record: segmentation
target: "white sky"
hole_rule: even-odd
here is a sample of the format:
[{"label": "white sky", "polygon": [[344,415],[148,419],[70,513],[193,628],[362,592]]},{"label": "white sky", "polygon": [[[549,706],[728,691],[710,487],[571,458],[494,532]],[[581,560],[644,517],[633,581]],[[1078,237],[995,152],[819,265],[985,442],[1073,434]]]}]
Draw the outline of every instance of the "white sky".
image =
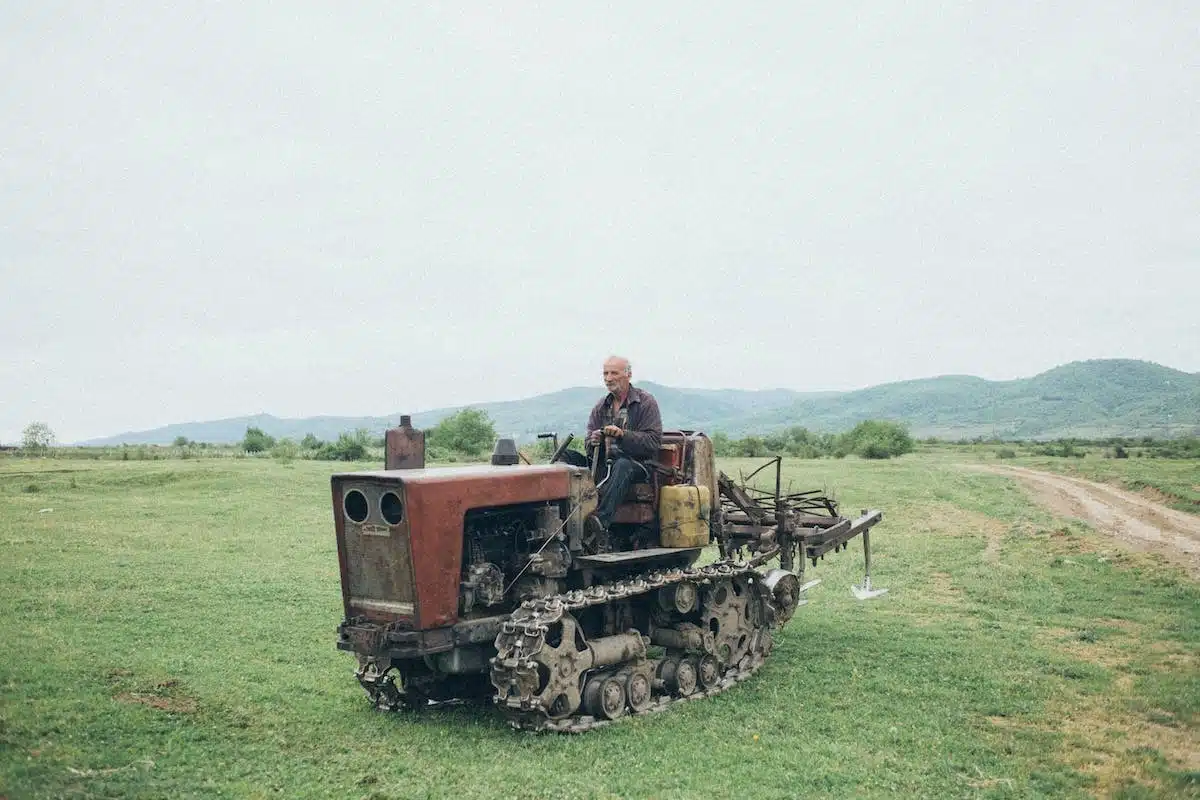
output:
[{"label": "white sky", "polygon": [[267,412],[282,416],[385,413],[524,396],[598,381],[606,353],[627,353],[638,376],[677,386],[842,389],[951,372],[1012,379],[1085,357],[1140,357],[1192,372],[1200,370],[1200,5],[1159,3],[775,3],[464,4],[324,3],[2,3],[0,34],[0,441],[13,442],[30,420],[46,420],[64,442],[175,422]]}]

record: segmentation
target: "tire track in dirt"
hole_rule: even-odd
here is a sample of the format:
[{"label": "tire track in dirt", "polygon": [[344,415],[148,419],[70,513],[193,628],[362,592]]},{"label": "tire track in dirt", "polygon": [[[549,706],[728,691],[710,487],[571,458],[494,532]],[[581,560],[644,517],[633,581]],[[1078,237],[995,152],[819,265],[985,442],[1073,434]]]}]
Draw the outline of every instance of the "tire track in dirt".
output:
[{"label": "tire track in dirt", "polygon": [[1020,481],[1040,504],[1056,515],[1078,519],[1134,549],[1159,553],[1171,562],[1182,565],[1193,578],[1200,579],[1200,517],[1171,509],[1133,493],[1108,485],[1077,478],[1022,467],[978,464],[961,466],[965,468],[1013,477]]}]

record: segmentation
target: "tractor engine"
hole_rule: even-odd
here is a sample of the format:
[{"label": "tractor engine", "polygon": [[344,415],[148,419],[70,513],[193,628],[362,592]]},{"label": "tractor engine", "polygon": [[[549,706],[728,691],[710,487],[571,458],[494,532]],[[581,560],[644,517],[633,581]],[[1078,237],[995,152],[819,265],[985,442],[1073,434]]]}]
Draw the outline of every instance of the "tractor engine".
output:
[{"label": "tractor engine", "polygon": [[486,688],[487,657],[501,625],[523,598],[561,592],[572,561],[572,542],[578,549],[585,516],[595,508],[596,492],[586,469],[560,464],[530,466],[484,465],[450,468],[422,468],[423,456],[410,468],[334,475],[331,481],[345,618],[339,629],[338,647],[359,656],[361,682],[387,681],[383,696],[414,703],[414,698],[437,698],[438,690],[461,695],[466,676]]},{"label": "tractor engine", "polygon": [[571,562],[571,554],[565,536],[559,536],[564,527],[560,503],[545,503],[469,511],[464,519],[463,562],[459,614],[465,617],[502,605],[511,591],[516,599],[558,593],[563,587],[560,579],[566,578]]}]

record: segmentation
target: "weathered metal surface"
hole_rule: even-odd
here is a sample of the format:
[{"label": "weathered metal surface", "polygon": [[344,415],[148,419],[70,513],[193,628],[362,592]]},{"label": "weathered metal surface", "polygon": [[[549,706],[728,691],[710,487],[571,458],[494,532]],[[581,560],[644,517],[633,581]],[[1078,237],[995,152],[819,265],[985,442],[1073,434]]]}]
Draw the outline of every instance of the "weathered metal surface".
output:
[{"label": "weathered metal surface", "polygon": [[[341,511],[341,487],[370,486],[401,488],[406,510],[404,526],[407,556],[412,568],[406,569],[399,545],[395,545],[394,579],[396,596],[377,599],[413,602],[412,626],[422,630],[455,624],[458,618],[464,516],[472,509],[569,498],[571,468],[561,465],[525,467],[469,467],[351,473],[333,476],[339,551],[342,560],[343,590],[347,618],[360,615],[379,620],[399,620],[404,614],[388,614],[381,609],[354,606],[351,588],[360,585],[358,577],[346,568],[353,548],[347,548],[347,526],[356,527]],[[412,597],[404,597],[401,585]]]},{"label": "weathered metal surface", "polygon": [[489,467],[485,474],[471,471],[464,475],[424,470],[413,479],[404,478],[408,491],[410,524],[415,533],[412,546],[414,572],[423,578],[418,583],[417,627],[426,628],[452,624],[457,621],[463,538],[463,521],[467,510],[539,501],[562,500],[568,497],[570,468],[555,465],[547,467]]},{"label": "weathered metal surface", "polygon": [[[745,549],[754,554],[776,549],[783,570],[796,570],[799,576],[803,576],[806,560],[814,565],[829,552],[843,549],[849,540],[863,533],[882,519],[881,511],[864,512],[863,516],[853,522],[839,514],[836,503],[818,490],[785,493],[782,489],[782,457],[777,457],[768,461],[738,483],[722,472],[720,478],[723,523],[719,537],[722,555],[728,557]],[[747,484],[755,475],[772,465],[775,469],[774,491],[764,490]]]},{"label": "weathered metal surface", "polygon": [[385,468],[390,470],[395,469],[420,469],[425,467],[425,433],[412,427],[410,415],[402,415],[399,427],[385,431]]},{"label": "weathered metal surface", "polygon": [[[674,701],[719,693],[755,672],[772,649],[774,618],[769,591],[762,587],[761,576],[746,563],[722,562],[697,569],[656,572],[522,604],[496,638],[497,655],[491,661],[491,680],[497,691],[495,701],[513,727],[537,731],[582,733],[634,714],[665,710]],[[591,607],[634,604],[663,609],[655,599],[662,589],[680,584],[693,586],[704,599],[700,615],[709,633],[700,635],[700,652],[692,652],[697,629],[679,613],[664,623],[672,633],[657,638],[684,645],[678,649],[663,641],[664,657],[648,660],[643,649],[633,645],[634,630],[621,637],[604,637],[596,641],[604,647],[602,658],[574,615]],[[643,686],[634,676],[654,675]],[[578,688],[587,674],[592,674],[581,693]],[[594,670],[604,665],[622,667],[616,670]],[[680,681],[681,668],[690,677]]]},{"label": "weathered metal surface", "polygon": [[597,554],[585,556],[580,556],[575,560],[580,564],[595,566],[606,566],[625,565],[645,562],[665,557],[689,556],[693,558],[699,554],[701,548],[664,548],[660,547],[631,551]]},{"label": "weathered metal surface", "polygon": [[[344,611],[347,618],[359,616],[382,621],[412,620],[414,616],[415,587],[409,543],[409,527],[407,515],[402,515],[398,523],[391,523],[383,517],[381,504],[384,495],[390,493],[403,504],[403,491],[398,485],[352,479],[340,481],[335,478],[332,484],[337,542],[342,583]],[[351,519],[346,510],[345,497],[352,492],[358,493],[365,502],[366,516],[358,521]]]}]

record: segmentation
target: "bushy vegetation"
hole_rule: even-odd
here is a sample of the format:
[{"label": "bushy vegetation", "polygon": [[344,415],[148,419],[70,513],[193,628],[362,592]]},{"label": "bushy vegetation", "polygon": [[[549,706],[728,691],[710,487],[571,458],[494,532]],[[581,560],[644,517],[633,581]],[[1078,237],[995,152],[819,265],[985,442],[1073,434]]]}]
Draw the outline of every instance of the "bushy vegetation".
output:
[{"label": "bushy vegetation", "polygon": [[437,456],[480,456],[491,449],[496,439],[494,423],[486,411],[466,408],[444,419],[426,434],[427,456],[430,460],[439,460]]},{"label": "bushy vegetation", "polygon": [[1082,458],[1091,453],[1097,453],[1106,458],[1120,459],[1134,457],[1177,459],[1200,459],[1200,437],[1191,436],[1171,439],[1160,439],[1152,437],[1092,439],[1070,438],[1041,443],[1033,447],[1032,454],[1036,455],[1069,458]]},{"label": "bushy vegetation", "polygon": [[720,432],[715,433],[712,438],[717,455],[735,457],[762,457],[782,455],[805,459],[824,458],[842,458],[852,454],[863,458],[886,459],[914,451],[914,443],[906,428],[900,423],[886,420],[867,420],[856,425],[852,430],[839,434],[813,432],[802,426],[794,426],[786,430],[762,436],[751,435],[735,440]]},{"label": "bushy vegetation", "polygon": [[336,441],[331,443],[323,443],[317,442],[317,446],[310,451],[310,457],[317,460],[340,461],[362,461],[368,457],[369,450],[374,444],[372,435],[368,430],[361,428],[351,432],[342,432]]},{"label": "bushy vegetation", "polygon": [[269,451],[275,444],[275,439],[267,434],[259,428],[255,427],[248,427],[242,442],[243,450],[248,453],[256,453]]},{"label": "bushy vegetation", "polygon": [[42,454],[54,444],[56,438],[52,429],[45,422],[32,422],[22,431],[22,448],[32,453]]},{"label": "bushy vegetation", "polygon": [[885,459],[913,452],[914,443],[905,426],[896,422],[884,420],[868,420],[858,424],[849,432],[840,436],[842,448],[847,452],[864,458],[877,459]]},{"label": "bushy vegetation", "polygon": [[271,456],[286,464],[296,458],[299,453],[299,448],[293,440],[285,437],[277,441],[271,451]]}]

